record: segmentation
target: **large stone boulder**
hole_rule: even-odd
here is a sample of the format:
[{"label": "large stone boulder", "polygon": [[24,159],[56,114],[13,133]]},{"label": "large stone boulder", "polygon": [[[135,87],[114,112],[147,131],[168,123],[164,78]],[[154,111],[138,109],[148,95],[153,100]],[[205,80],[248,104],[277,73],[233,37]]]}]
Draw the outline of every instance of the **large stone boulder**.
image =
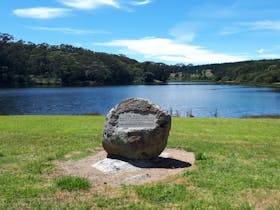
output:
[{"label": "large stone boulder", "polygon": [[103,138],[102,143],[105,150],[109,156],[117,156],[135,160],[153,159],[159,156],[161,152],[165,149],[167,142],[171,125],[171,118],[168,113],[160,109],[160,107],[144,99],[132,98],[123,101],[117,105],[108,113],[103,133]]}]

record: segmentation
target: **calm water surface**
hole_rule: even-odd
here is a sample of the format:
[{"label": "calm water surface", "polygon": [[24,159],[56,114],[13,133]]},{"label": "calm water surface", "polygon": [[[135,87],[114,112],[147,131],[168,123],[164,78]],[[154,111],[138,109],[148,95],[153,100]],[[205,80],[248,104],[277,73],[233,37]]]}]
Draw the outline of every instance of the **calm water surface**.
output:
[{"label": "calm water surface", "polygon": [[196,117],[212,117],[217,113],[219,117],[238,117],[254,115],[267,115],[280,114],[280,90],[273,88],[250,87],[233,85],[218,85],[195,83],[170,83],[167,85],[148,85],[126,86],[94,87],[55,88],[31,88],[9,89],[0,89],[0,114],[26,114],[59,115],[85,114],[95,112],[106,114],[114,105],[127,98],[134,97],[139,97],[149,99],[168,111],[178,112],[181,116],[185,116],[191,112]]}]

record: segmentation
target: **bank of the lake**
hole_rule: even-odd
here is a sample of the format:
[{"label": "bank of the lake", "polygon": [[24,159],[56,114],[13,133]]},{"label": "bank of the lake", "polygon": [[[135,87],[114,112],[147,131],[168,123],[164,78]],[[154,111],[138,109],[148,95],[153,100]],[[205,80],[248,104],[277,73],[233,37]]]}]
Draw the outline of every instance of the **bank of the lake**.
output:
[{"label": "bank of the lake", "polygon": [[94,184],[87,190],[75,190],[70,192],[61,189],[56,177],[59,176],[56,165],[57,161],[64,161],[70,159],[79,159],[93,154],[94,149],[101,146],[101,138],[105,117],[101,116],[0,116],[0,209],[96,209],[100,208],[109,209],[244,209],[277,209],[280,205],[280,119],[208,119],[172,118],[172,127],[169,139],[168,147],[179,148],[194,152],[196,157],[196,169],[157,183],[140,186],[121,186],[117,188],[106,187],[98,187]]},{"label": "bank of the lake", "polygon": [[223,82],[215,82],[215,84],[228,85],[241,85],[245,86],[260,87],[267,87],[276,88],[280,88],[280,84],[279,82],[275,83],[254,83],[246,82],[248,83],[241,82],[225,81]]},{"label": "bank of the lake", "polygon": [[185,80],[179,79],[177,80],[168,80],[167,83],[202,83],[207,84],[205,83],[220,85],[240,85],[244,86],[259,87],[267,87],[276,88],[280,88],[280,82],[270,83],[262,83],[246,82],[228,81],[224,81],[206,80]]}]

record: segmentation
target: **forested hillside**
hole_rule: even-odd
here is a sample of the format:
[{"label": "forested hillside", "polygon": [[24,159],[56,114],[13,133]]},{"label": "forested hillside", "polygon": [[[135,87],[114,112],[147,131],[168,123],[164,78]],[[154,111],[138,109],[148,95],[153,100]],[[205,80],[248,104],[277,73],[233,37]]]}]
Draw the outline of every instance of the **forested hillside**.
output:
[{"label": "forested hillside", "polygon": [[272,84],[280,82],[280,62],[279,58],[274,60],[268,60],[250,61],[231,63],[217,64],[194,66],[190,65],[186,66],[181,65],[181,68],[176,69],[171,75],[172,78],[176,80],[190,81],[203,80],[213,81],[220,82],[245,83],[250,84]]},{"label": "forested hillside", "polygon": [[268,85],[280,84],[280,60],[266,60],[219,64],[203,65],[196,66],[180,64],[174,65],[167,65],[163,63],[147,62],[140,63],[123,55],[117,55],[95,52],[85,49],[63,44],[55,46],[44,43],[42,44],[35,44],[30,42],[18,41],[14,41],[14,37],[8,34],[0,33],[0,86],[4,87],[11,86],[24,86],[47,85],[63,86],[88,85],[118,85],[129,84],[160,83],[168,80],[187,81],[209,81]]},{"label": "forested hillside", "polygon": [[140,63],[123,55],[114,55],[96,52],[63,44],[58,46],[49,45],[45,43],[41,44],[27,43],[21,40],[15,42],[13,36],[1,33],[0,36],[0,86],[12,86],[16,85],[20,86],[29,85],[63,85],[67,86],[74,85],[102,85],[115,84],[115,85],[150,82],[165,82],[169,76],[169,66],[162,63],[146,62]]}]

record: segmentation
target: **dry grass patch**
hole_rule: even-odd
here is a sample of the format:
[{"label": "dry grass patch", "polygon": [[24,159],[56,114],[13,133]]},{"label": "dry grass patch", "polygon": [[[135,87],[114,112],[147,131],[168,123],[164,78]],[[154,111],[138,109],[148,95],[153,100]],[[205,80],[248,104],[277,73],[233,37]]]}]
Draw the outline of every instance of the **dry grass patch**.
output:
[{"label": "dry grass patch", "polygon": [[256,190],[248,195],[247,198],[248,202],[257,210],[273,209],[278,210],[276,209],[280,209],[280,190]]}]

